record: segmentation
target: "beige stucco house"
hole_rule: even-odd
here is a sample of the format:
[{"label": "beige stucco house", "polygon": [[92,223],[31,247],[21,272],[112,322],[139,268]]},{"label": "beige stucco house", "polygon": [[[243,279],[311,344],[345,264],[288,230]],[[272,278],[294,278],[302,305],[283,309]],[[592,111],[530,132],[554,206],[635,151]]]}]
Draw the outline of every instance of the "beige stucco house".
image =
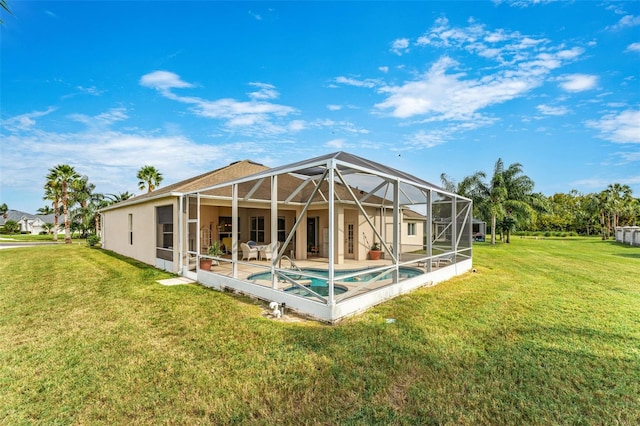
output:
[{"label": "beige stucco house", "polygon": [[[205,285],[220,289],[227,288],[286,306],[321,320],[332,322],[418,287],[439,282],[471,269],[472,262],[471,201],[408,174],[344,152],[339,152],[271,169],[247,159],[105,208],[101,211],[103,247],[171,272],[192,278]],[[210,256],[207,249],[218,244],[224,253]],[[374,245],[380,246],[382,254],[378,260],[369,252]],[[200,261],[212,258],[215,265],[209,269]]]}]

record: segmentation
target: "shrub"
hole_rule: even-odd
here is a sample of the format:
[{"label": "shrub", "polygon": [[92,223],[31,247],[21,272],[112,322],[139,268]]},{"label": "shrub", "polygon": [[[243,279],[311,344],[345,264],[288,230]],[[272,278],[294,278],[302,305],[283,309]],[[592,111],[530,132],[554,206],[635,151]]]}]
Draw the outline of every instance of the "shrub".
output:
[{"label": "shrub", "polygon": [[18,222],[13,220],[7,220],[4,225],[4,232],[7,234],[12,234],[20,232],[20,226]]},{"label": "shrub", "polygon": [[96,234],[92,234],[88,236],[86,240],[88,245],[91,247],[93,247],[99,244],[100,242],[100,236]]}]

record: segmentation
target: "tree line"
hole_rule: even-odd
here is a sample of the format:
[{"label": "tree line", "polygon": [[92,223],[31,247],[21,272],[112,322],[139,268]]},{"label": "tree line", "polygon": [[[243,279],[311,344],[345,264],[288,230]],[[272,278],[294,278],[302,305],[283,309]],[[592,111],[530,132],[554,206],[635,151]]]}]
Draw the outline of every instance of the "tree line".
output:
[{"label": "tree line", "polygon": [[[59,220],[63,217],[65,234],[65,243],[71,243],[72,232],[78,232],[85,236],[97,235],[100,229],[99,210],[112,204],[124,201],[135,195],[127,191],[119,194],[104,194],[95,192],[95,185],[89,181],[88,176],[79,174],[74,167],[67,164],[60,164],[48,170],[45,180],[43,200],[51,202],[38,210],[36,214],[45,215],[54,214],[54,222],[45,224],[45,230],[53,233],[53,240],[58,241]],[[163,176],[155,167],[146,165],[139,169],[136,175],[139,181],[138,186],[140,190],[150,192],[157,188],[163,180]],[[5,222],[5,231],[19,230],[19,225],[10,220]],[[4,202],[1,207],[1,213],[6,214],[8,207]]]},{"label": "tree line", "polygon": [[616,226],[635,225],[640,221],[640,199],[634,197],[630,186],[617,183],[611,184],[604,190],[598,193],[582,194],[574,190],[566,194],[560,193],[549,196],[534,192],[534,181],[524,174],[522,163],[515,163],[506,167],[501,159],[497,159],[490,179],[484,171],[466,177],[457,183],[443,173],[441,179],[443,186],[447,190],[472,199],[474,204],[474,217],[487,222],[491,233],[490,243],[495,245],[497,233],[501,234],[501,240],[508,243],[512,232],[559,231],[576,233],[582,235],[595,235],[600,234],[603,240],[611,237]]}]

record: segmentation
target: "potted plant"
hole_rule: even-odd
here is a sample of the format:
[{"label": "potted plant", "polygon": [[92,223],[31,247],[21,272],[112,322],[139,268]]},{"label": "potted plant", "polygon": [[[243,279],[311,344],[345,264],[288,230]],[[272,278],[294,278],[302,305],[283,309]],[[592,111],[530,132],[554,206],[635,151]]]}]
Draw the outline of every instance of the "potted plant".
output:
[{"label": "potted plant", "polygon": [[[210,247],[208,248],[207,255],[214,257],[218,257],[223,254],[220,245],[219,241],[214,241]],[[200,258],[200,269],[206,270],[210,270],[212,266],[214,261],[217,263],[214,259],[208,258]]]},{"label": "potted plant", "polygon": [[374,242],[371,247],[369,252],[369,256],[371,260],[379,260],[381,256],[381,252],[379,243],[378,242]]}]

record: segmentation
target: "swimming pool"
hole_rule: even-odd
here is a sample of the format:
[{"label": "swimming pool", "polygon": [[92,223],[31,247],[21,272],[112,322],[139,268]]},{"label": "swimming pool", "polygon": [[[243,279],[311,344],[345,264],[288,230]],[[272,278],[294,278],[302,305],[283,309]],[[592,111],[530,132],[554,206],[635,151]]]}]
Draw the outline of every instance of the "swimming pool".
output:
[{"label": "swimming pool", "polygon": [[[313,277],[300,274],[295,271],[287,272],[286,276],[296,281],[302,280],[306,282],[303,286],[322,296],[328,296],[328,270],[315,269],[311,268],[304,268],[300,272],[313,274]],[[344,278],[340,278],[340,276],[350,275],[364,270],[339,270],[335,278],[337,281],[348,282],[364,282],[369,281],[377,277],[380,272],[368,272],[354,277]],[[401,280],[410,278],[424,274],[422,270],[414,268],[402,267],[399,270],[399,279]],[[270,281],[272,277],[270,272],[264,272],[250,275],[248,280],[265,280]],[[299,287],[290,287],[284,291],[305,296],[310,295],[310,293]],[[334,294],[337,295],[346,292],[348,288],[334,283]],[[392,275],[392,270],[379,277],[379,280],[390,279]]]}]

